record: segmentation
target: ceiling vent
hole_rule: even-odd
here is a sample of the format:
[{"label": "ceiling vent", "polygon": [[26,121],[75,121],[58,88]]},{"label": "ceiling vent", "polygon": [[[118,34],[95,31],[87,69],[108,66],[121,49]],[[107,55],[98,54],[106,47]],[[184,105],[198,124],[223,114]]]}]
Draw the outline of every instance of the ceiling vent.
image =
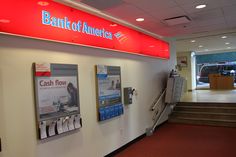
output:
[{"label": "ceiling vent", "polygon": [[163,20],[163,22],[169,26],[171,26],[183,24],[190,23],[191,21],[191,19],[187,16],[183,15],[185,16],[181,16],[169,18]]}]

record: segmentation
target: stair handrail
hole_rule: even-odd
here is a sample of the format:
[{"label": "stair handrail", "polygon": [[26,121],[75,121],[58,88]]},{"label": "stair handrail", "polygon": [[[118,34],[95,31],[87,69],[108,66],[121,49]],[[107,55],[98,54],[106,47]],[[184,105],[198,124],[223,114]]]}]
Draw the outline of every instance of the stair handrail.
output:
[{"label": "stair handrail", "polygon": [[[175,70],[172,70],[170,75],[167,81],[167,86],[164,91],[163,91],[159,97],[157,97],[151,106],[150,110],[152,111],[156,111],[154,112],[153,121],[154,121],[152,126],[151,127],[146,129],[146,135],[148,136],[152,135],[155,129],[162,120],[164,120],[164,119],[167,114],[169,115],[172,111],[172,106],[173,106],[177,103],[180,98],[181,95],[183,90],[183,78],[179,76]],[[167,96],[164,102],[164,107],[161,107],[159,110],[157,107],[158,103],[161,101],[165,94],[166,97]],[[177,92],[178,94],[178,95],[176,94]],[[178,83],[178,87],[177,85]],[[180,91],[180,95],[179,93]],[[160,109],[160,113],[159,111]]]},{"label": "stair handrail", "polygon": [[156,98],[151,106],[150,111],[155,111],[154,114],[153,118],[151,119],[155,122],[153,124],[150,128],[147,128],[146,133],[148,136],[152,134],[154,131],[159,122],[160,119],[163,114],[164,110],[166,109],[168,104],[164,102],[164,105],[166,105],[159,110],[157,107],[157,106],[161,101],[164,97],[166,93],[167,89],[166,87],[161,94],[162,95],[160,95]]},{"label": "stair handrail", "polygon": [[166,102],[165,105],[158,116],[155,118],[155,121],[152,127],[153,132],[154,130],[157,126],[161,116],[162,116],[162,114],[168,105]]},{"label": "stair handrail", "polygon": [[150,110],[153,111],[154,111],[156,107],[162,99],[166,92],[167,88],[165,88],[159,97],[156,98],[151,106]]}]

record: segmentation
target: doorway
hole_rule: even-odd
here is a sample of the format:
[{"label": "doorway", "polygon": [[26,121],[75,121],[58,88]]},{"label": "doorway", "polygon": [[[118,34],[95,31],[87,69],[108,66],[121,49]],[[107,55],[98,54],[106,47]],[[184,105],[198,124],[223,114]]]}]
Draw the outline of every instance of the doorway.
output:
[{"label": "doorway", "polygon": [[[196,80],[197,88],[195,89],[209,89],[210,87],[210,81],[209,76],[213,75],[224,76],[222,77],[227,76],[224,78],[228,78],[231,77],[232,86],[235,86],[236,78],[236,60],[234,56],[236,54],[235,52],[232,52],[228,53],[224,53],[210,54],[200,55],[196,55]],[[220,81],[225,83],[226,80],[222,80],[224,81]]]}]

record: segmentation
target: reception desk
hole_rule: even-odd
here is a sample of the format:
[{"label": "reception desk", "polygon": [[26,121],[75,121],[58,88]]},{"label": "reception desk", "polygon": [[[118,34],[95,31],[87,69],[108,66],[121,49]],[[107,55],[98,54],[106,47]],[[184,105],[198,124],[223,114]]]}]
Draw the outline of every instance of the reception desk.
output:
[{"label": "reception desk", "polygon": [[209,74],[209,77],[210,89],[234,89],[234,76],[223,76],[219,74]]}]

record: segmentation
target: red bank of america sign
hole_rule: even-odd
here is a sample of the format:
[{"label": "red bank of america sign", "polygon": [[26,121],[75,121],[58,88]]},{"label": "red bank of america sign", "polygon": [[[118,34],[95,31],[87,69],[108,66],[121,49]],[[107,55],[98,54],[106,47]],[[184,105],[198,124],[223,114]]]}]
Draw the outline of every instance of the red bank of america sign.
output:
[{"label": "red bank of america sign", "polygon": [[52,40],[52,41],[96,47],[119,51],[123,53],[128,53],[153,57],[169,59],[170,55],[169,48],[169,44],[166,42],[129,28],[104,19],[67,6],[48,0],[44,1],[32,0],[6,0],[0,3],[0,33],[5,33],[14,35],[18,35],[40,39]]}]

